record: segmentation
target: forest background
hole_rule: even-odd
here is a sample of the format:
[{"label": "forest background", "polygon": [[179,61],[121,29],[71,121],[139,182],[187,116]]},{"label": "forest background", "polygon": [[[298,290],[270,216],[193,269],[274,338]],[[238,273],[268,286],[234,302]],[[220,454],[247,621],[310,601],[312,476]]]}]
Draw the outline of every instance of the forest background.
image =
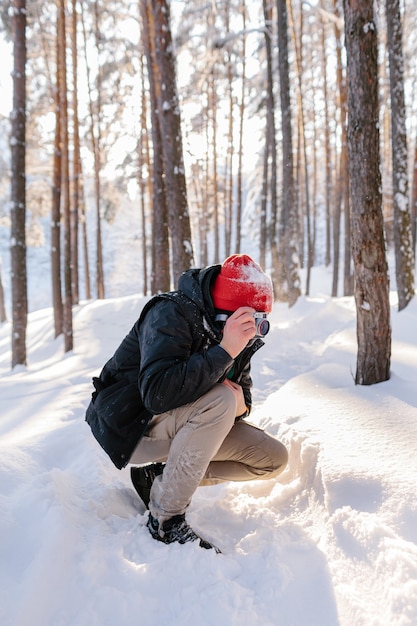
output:
[{"label": "forest background", "polygon": [[[72,348],[71,308],[80,300],[107,295],[102,256],[112,253],[115,271],[132,272],[132,291],[148,295],[174,286],[179,273],[188,266],[219,262],[230,253],[249,252],[273,274],[276,299],[293,304],[301,292],[309,294],[309,270],[316,264],[333,265],[332,296],[353,294],[354,264],[351,245],[359,225],[352,218],[352,200],[359,185],[352,177],[352,153],[348,155],[348,118],[354,115],[355,83],[348,84],[349,55],[346,50],[346,24],[361,20],[361,36],[377,49],[376,79],[378,107],[360,109],[355,124],[378,129],[372,194],[381,204],[368,213],[372,220],[381,209],[384,244],[396,251],[396,284],[405,279],[398,256],[414,260],[417,186],[416,62],[415,7],[411,1],[362,2],[355,17],[348,1],[276,2],[237,0],[210,3],[145,0],[138,2],[86,1],[26,2],[1,2],[6,70],[14,49],[14,102],[10,116],[3,110],[0,122],[0,170],[1,320],[6,320],[8,307],[13,307],[14,364],[27,361],[21,343],[27,309],[54,304],[56,335],[63,334],[67,351]],[[112,245],[113,223],[119,219],[130,220],[131,240]],[[51,282],[51,302],[36,303],[36,285],[39,280]],[[27,276],[13,268],[13,248],[27,252]],[[44,257],[45,273],[38,277],[30,274],[32,255]],[[404,307],[415,292],[412,276],[398,297]],[[24,150],[24,170],[16,177],[13,155]],[[25,19],[25,48],[19,46],[18,22]],[[365,52],[359,65],[369,70],[372,54]],[[360,95],[367,81],[357,73],[356,91]],[[24,78],[24,107],[15,105]],[[402,117],[401,151],[398,147],[397,117]],[[25,139],[18,139],[20,114],[24,119]],[[15,234],[16,221],[25,228],[20,240]],[[301,285],[298,270],[306,267],[306,283]],[[362,298],[360,309],[368,310],[368,299]],[[2,93],[7,94],[7,79],[2,77]],[[368,168],[365,153],[359,168]],[[22,300],[28,286],[28,303]],[[19,191],[16,181],[26,182]]]}]

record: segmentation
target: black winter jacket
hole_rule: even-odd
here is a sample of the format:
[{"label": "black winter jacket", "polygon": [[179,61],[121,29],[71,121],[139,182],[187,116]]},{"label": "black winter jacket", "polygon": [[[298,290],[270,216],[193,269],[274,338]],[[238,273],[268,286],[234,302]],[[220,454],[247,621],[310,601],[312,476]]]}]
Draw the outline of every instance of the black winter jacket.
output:
[{"label": "black winter jacket", "polygon": [[192,402],[206,393],[217,383],[228,377],[242,386],[247,408],[251,409],[251,393],[250,358],[263,344],[262,339],[253,339],[234,361],[219,344],[222,338],[221,330],[215,320],[215,313],[210,292],[210,285],[220,271],[220,264],[200,270],[196,269],[185,271],[180,277],[178,291],[161,294],[151,299],[144,308],[139,318],[112,357],[104,366],[99,377],[93,379],[95,390],[86,413],[86,420],[89,424],[95,437],[119,469],[125,466],[153,416]]}]

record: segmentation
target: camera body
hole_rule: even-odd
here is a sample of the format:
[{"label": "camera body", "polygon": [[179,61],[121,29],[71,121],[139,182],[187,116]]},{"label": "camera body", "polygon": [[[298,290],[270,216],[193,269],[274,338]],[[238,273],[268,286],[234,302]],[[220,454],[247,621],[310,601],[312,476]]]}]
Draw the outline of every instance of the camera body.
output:
[{"label": "camera body", "polygon": [[270,328],[270,324],[267,319],[267,314],[260,312],[254,312],[253,316],[255,320],[256,330],[256,337],[265,337],[268,332],[269,332]]},{"label": "camera body", "polygon": [[[267,318],[268,313],[260,312],[255,312],[252,314],[255,320],[256,330],[255,338],[256,337],[264,338],[270,329],[270,324]],[[229,314],[224,313],[220,313],[216,315],[215,319],[221,326],[222,329],[229,316]]]}]

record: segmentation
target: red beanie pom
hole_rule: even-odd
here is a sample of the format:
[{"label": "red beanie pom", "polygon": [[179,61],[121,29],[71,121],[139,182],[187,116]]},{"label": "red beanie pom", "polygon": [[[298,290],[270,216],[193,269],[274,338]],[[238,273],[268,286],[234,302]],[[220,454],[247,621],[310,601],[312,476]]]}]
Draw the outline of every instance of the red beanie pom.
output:
[{"label": "red beanie pom", "polygon": [[273,291],[271,279],[251,257],[245,254],[237,254],[229,257],[223,262],[220,272],[211,289],[214,306],[218,309],[233,312],[240,307],[246,306],[253,307],[256,311],[270,313],[273,305]]}]

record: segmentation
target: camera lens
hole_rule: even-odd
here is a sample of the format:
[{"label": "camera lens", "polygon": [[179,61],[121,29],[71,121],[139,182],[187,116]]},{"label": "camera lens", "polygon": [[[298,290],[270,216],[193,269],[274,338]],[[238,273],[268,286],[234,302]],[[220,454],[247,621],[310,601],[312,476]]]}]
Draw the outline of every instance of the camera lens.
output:
[{"label": "camera lens", "polygon": [[270,326],[269,321],[265,319],[260,319],[258,318],[254,321],[256,321],[256,334],[261,337],[263,337],[269,332]]}]

